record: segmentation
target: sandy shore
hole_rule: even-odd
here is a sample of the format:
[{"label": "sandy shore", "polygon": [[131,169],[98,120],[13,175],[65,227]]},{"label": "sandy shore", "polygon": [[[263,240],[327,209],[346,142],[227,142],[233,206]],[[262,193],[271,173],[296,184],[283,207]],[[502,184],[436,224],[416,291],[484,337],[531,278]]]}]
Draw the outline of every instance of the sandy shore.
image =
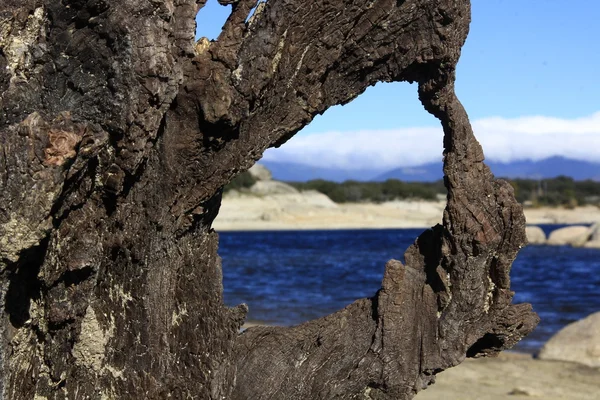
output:
[{"label": "sandy shore", "polygon": [[435,384],[417,395],[415,400],[488,400],[537,398],[547,400],[562,399],[577,400],[600,399],[600,368],[593,368],[569,362],[533,360],[529,355],[505,352],[496,358],[468,359],[458,366],[445,371],[438,375]]},{"label": "sandy shore", "polygon": [[419,228],[432,226],[441,222],[441,218],[445,204],[436,202],[392,202],[379,205],[373,204],[341,204],[330,207],[315,206],[308,204],[294,203],[282,204],[275,199],[253,199],[243,200],[237,199],[233,201],[224,201],[219,214],[213,225],[216,230],[269,230],[322,229],[383,228]]},{"label": "sandy shore", "polygon": [[[354,203],[336,204],[322,194],[315,192],[302,192],[263,196],[248,194],[236,194],[224,197],[220,212],[213,225],[217,231],[244,230],[285,230],[308,229],[348,229],[381,228],[427,228],[441,222],[445,201],[402,200],[378,204],[362,203],[358,204]],[[546,208],[526,209],[525,213],[528,224],[570,224],[600,222],[600,208],[591,206],[572,209]]]}]

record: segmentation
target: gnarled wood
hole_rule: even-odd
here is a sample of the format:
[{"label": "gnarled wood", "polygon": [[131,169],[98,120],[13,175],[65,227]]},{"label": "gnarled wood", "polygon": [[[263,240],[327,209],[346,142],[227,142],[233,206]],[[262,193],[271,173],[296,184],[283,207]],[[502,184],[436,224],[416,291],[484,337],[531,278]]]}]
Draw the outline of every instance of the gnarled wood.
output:
[{"label": "gnarled wood", "polygon": [[[454,72],[469,25],[468,0],[420,0],[328,1],[268,0],[247,20],[256,0],[232,1],[232,11],[217,41],[194,41],[194,17],[205,1],[179,0],[6,1],[0,6],[0,279],[2,314],[0,398],[148,398],[256,399],[409,398],[432,381],[436,373],[459,363],[466,356],[490,355],[511,346],[534,328],[538,318],[527,305],[512,305],[508,272],[519,248],[525,243],[523,214],[508,184],[495,180],[483,162],[483,153],[473,135],[465,112],[454,93]],[[247,307],[224,307],[217,235],[210,228],[219,207],[221,187],[237,173],[250,167],[268,147],[278,146],[330,106],[348,102],[378,81],[417,81],[423,106],[441,120],[445,133],[445,173],[449,194],[443,224],[423,233],[405,254],[405,264],[389,261],[380,291],[370,299],[363,299],[330,316],[291,328],[255,328],[238,335]]]}]

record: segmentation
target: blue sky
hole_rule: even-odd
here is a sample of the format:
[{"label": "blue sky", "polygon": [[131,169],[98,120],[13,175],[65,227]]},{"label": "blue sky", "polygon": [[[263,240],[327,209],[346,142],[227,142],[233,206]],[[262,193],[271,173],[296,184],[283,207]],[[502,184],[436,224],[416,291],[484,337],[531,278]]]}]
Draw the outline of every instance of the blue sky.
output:
[{"label": "blue sky", "polygon": [[[560,155],[600,162],[600,73],[600,23],[596,22],[600,14],[600,3],[593,0],[473,0],[471,29],[457,71],[457,92],[473,123],[474,129],[489,158],[504,161]],[[322,166],[353,168],[379,167],[383,169],[435,161],[441,158],[441,130],[436,119],[423,110],[416,93],[416,86],[405,83],[377,84],[348,105],[331,108],[279,149],[269,150],[264,157],[272,160],[300,162]],[[228,7],[219,6],[216,0],[209,0],[198,19],[198,31],[202,36],[215,37],[228,13]]]}]

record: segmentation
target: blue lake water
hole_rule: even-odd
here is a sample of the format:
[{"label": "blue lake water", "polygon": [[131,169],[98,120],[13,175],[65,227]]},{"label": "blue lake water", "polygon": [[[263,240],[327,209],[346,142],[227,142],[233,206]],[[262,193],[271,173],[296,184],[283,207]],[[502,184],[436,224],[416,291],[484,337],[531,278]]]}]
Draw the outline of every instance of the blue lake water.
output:
[{"label": "blue lake water", "polygon": [[[293,325],[326,315],[342,308],[359,298],[372,296],[380,287],[385,264],[392,257],[403,261],[403,253],[424,229],[386,229],[380,230],[282,231],[256,232],[226,232],[220,234],[220,254],[223,260],[224,297],[227,305],[248,304],[250,309],[247,319],[276,325]],[[516,293],[514,302],[530,302],[541,318],[541,322],[535,331],[517,346],[516,350],[536,353],[549,337],[567,324],[600,310],[600,250],[571,248],[562,246],[528,246],[519,253],[511,272],[512,288]],[[542,226],[547,233],[559,226]]]}]

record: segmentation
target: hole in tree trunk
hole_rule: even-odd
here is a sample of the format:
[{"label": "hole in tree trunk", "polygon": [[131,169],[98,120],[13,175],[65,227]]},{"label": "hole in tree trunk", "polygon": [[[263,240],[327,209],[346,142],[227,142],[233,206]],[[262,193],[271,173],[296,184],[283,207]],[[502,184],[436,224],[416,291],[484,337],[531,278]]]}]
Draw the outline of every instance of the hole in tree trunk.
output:
[{"label": "hole in tree trunk", "polygon": [[202,37],[206,37],[210,40],[216,39],[221,32],[224,24],[231,12],[231,5],[223,6],[220,5],[217,0],[208,0],[203,8],[200,9],[196,18],[196,40]]},{"label": "hole in tree trunk", "polygon": [[487,354],[495,353],[503,348],[504,342],[496,335],[489,333],[487,333],[468,349],[466,356],[470,358],[475,358],[483,356]]},{"label": "hole in tree trunk", "polygon": [[[230,305],[245,303],[250,307],[247,321],[278,325],[294,325],[335,312],[359,298],[372,297],[380,287],[386,261],[393,258],[402,260],[404,252],[425,229],[441,222],[445,192],[442,180],[441,145],[442,131],[438,121],[424,110],[416,99],[416,88],[413,84],[379,84],[370,88],[351,103],[331,108],[280,148],[270,149],[260,163],[271,169],[273,181],[266,176],[257,180],[243,172],[234,181],[235,186],[226,190],[220,212],[213,227],[220,233],[219,253],[222,258],[225,301]],[[415,180],[438,180],[431,183],[434,203],[440,207],[434,210],[432,222],[422,222],[410,229],[337,229],[346,226],[378,228],[378,221],[369,221],[370,213],[355,214],[346,203],[334,203],[316,190],[326,193],[336,201],[369,202],[366,182],[402,165],[409,157],[412,164],[430,162],[431,178],[422,179],[415,168]],[[386,198],[380,197],[376,201],[394,200],[396,187],[404,196],[413,198],[421,195],[409,185],[386,183]],[[319,178],[337,181],[309,187],[296,181]],[[420,135],[422,139],[415,144],[423,147],[423,154],[404,147]],[[311,220],[330,221],[318,229],[303,230]],[[399,210],[390,210],[402,224],[406,204],[398,202]],[[258,229],[258,231],[223,231],[221,227],[232,221],[228,229]],[[343,195],[327,188],[336,185],[348,192]],[[388,153],[389,161],[375,152]],[[431,148],[431,143],[440,143],[440,149]],[[345,186],[339,183],[349,179],[354,179]],[[408,153],[404,160],[399,157],[404,151]],[[436,189],[443,199],[436,200]],[[432,128],[413,128],[429,124]],[[421,212],[415,204],[413,214]],[[298,190],[313,190],[306,194]],[[343,149],[336,154],[336,147]]]},{"label": "hole in tree trunk", "polygon": [[28,249],[23,252],[16,267],[11,273],[9,280],[9,284],[5,300],[5,311],[8,315],[11,323],[15,328],[21,328],[30,319],[30,307],[32,299],[39,299],[42,285],[37,276],[45,256],[49,240],[48,238],[41,240],[39,245]]}]

